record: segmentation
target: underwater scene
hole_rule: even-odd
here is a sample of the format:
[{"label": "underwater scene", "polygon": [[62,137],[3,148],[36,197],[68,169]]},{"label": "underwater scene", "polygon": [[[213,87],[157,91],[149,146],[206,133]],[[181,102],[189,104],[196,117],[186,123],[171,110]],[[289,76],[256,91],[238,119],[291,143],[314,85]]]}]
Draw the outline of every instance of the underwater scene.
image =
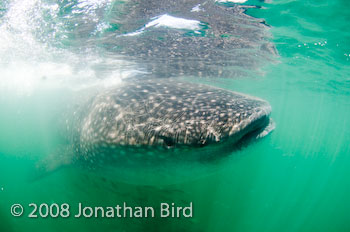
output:
[{"label": "underwater scene", "polygon": [[341,0],[69,0],[0,0],[0,232],[53,231],[107,231],[248,231],[350,231],[350,1]]}]

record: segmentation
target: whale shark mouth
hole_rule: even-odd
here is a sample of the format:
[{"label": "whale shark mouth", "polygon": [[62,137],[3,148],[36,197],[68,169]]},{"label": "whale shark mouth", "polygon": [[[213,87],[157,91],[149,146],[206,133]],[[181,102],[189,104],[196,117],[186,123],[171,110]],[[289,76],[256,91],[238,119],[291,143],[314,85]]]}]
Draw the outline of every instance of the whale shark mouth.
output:
[{"label": "whale shark mouth", "polygon": [[270,117],[271,107],[266,101],[266,105],[258,109],[256,109],[256,113],[251,115],[249,118],[234,126],[230,132],[230,136],[234,135],[237,143],[245,143],[245,142],[264,137],[274,130],[275,126],[274,121]]},{"label": "whale shark mouth", "polygon": [[246,145],[250,142],[254,140],[260,139],[266,136],[270,133],[275,129],[275,124],[273,120],[268,116],[267,115],[258,119],[252,123],[248,125],[248,126],[245,130],[246,133],[237,141],[236,145],[239,147]]}]

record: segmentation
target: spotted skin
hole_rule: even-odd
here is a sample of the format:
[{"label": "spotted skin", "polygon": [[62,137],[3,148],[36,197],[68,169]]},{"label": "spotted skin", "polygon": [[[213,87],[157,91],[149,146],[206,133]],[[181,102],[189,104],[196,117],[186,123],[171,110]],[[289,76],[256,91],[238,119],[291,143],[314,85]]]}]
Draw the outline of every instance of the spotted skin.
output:
[{"label": "spotted skin", "polygon": [[136,82],[123,84],[103,91],[87,104],[83,115],[80,115],[79,122],[78,135],[75,142],[78,149],[84,157],[97,156],[101,155],[108,156],[107,150],[119,151],[122,147],[131,149],[162,148],[169,149],[185,147],[202,147],[207,145],[221,143],[228,141],[233,144],[250,132],[265,126],[270,112],[270,106],[266,101],[238,93],[204,85],[162,80],[144,80]]}]

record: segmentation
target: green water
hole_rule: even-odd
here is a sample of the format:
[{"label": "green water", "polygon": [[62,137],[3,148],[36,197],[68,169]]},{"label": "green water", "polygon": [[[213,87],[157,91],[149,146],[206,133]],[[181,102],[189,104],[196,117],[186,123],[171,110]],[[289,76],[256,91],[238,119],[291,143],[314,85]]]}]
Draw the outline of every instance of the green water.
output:
[{"label": "green water", "polygon": [[[50,86],[39,91],[28,91],[32,85],[20,79],[10,85],[19,91],[3,87],[0,96],[1,113],[0,118],[0,231],[283,231],[350,231],[349,217],[350,213],[350,168],[350,65],[350,3],[345,0],[299,1],[283,0],[264,3],[257,1],[247,1],[245,5],[256,4],[263,7],[259,9],[250,9],[246,12],[252,16],[265,19],[266,23],[271,26],[272,40],[275,44],[279,54],[277,61],[263,68],[264,75],[252,78],[205,80],[209,84],[257,96],[269,101],[272,107],[272,116],[277,128],[269,135],[261,140],[235,152],[217,164],[215,171],[181,183],[148,186],[120,182],[92,174],[85,170],[71,168],[63,169],[36,181],[30,181],[24,176],[30,171],[37,160],[54,150],[57,139],[57,123],[52,115],[58,115],[66,95],[64,90],[51,90]],[[187,206],[193,201],[193,218],[128,218],[100,219],[64,218],[27,218],[31,208],[27,205],[34,202],[38,204],[69,203],[73,209],[80,202],[92,206],[112,206],[126,202],[131,205],[158,207],[161,202],[175,203],[180,206]],[[26,210],[23,217],[15,217],[10,214],[10,206],[16,203],[22,204]],[[66,73],[61,70],[56,72],[54,68],[55,77],[59,78]],[[16,69],[3,70],[3,74],[18,73]],[[4,1],[0,6],[6,9]]]}]

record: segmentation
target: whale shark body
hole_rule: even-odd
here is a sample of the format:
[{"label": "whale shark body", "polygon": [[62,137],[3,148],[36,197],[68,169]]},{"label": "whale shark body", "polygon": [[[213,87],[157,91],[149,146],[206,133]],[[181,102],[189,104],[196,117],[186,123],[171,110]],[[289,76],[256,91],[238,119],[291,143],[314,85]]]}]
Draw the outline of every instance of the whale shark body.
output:
[{"label": "whale shark body", "polygon": [[[120,160],[142,160],[143,163],[147,161],[152,165],[163,158],[179,160],[203,160],[217,155],[216,148],[224,146],[233,148],[247,136],[253,134],[257,136],[269,125],[271,108],[266,101],[246,95],[206,85],[184,82],[165,80],[143,80],[123,83],[115,87],[107,88],[88,100],[75,111],[72,119],[66,121],[71,135],[75,153],[75,159],[84,160],[93,167],[106,163],[124,163]],[[185,152],[187,150],[196,151],[196,155],[190,155]],[[150,152],[162,154],[153,156]]]},{"label": "whale shark body", "polygon": [[65,120],[66,128],[65,134],[69,141],[37,164],[36,170],[30,179],[37,179],[66,166],[79,167],[83,170],[90,170],[102,177],[123,182],[141,184],[176,183],[206,175],[216,168],[215,163],[223,158],[227,157],[235,150],[250,142],[266,135],[275,128],[270,118],[271,108],[268,102],[258,98],[219,88],[201,84],[162,79],[155,79],[121,83],[116,86],[105,89],[84,98]]}]

